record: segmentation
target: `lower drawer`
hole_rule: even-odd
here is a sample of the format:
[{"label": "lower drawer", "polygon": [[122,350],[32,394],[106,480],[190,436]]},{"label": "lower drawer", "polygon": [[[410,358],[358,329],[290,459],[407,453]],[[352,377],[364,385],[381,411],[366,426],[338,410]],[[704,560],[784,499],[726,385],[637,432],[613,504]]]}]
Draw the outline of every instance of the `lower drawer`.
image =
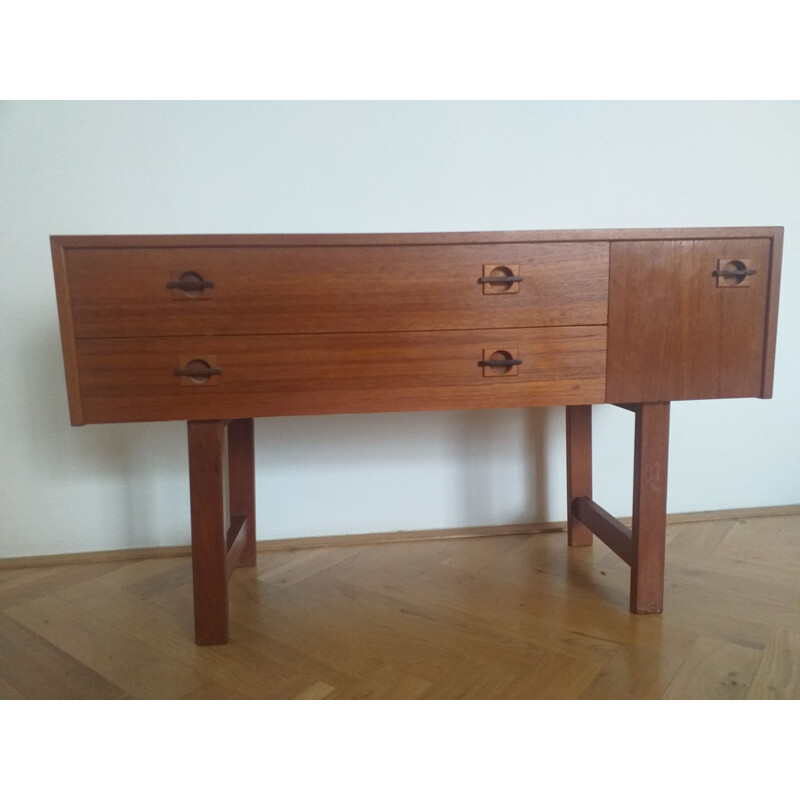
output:
[{"label": "lower drawer", "polygon": [[[77,424],[131,421],[207,419],[291,415],[535,406],[602,403],[605,397],[606,326],[387,333],[367,333],[78,340],[77,344],[82,417]],[[500,365],[498,361],[520,362]]]}]

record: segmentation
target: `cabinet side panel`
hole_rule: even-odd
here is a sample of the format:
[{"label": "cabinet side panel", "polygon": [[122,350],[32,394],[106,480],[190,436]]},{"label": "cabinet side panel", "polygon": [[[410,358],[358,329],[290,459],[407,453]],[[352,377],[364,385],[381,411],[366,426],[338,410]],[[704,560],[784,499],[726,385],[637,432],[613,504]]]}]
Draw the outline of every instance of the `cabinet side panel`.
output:
[{"label": "cabinet side panel", "polygon": [[[693,399],[762,396],[766,318],[767,289],[770,282],[770,239],[640,242],[613,242],[610,261],[607,402],[648,402]],[[714,271],[728,268],[732,261],[757,271],[739,286],[715,277]]]},{"label": "cabinet side panel", "polygon": [[80,385],[72,306],[66,261],[66,251],[58,237],[51,237],[51,247],[60,331],[71,423],[76,426],[85,424]]},{"label": "cabinet side panel", "polygon": [[783,243],[783,227],[775,230],[771,245],[770,272],[770,283],[768,291],[766,315],[767,319],[764,352],[764,365],[761,398],[771,398],[773,391],[774,366],[776,350],[778,305]]}]

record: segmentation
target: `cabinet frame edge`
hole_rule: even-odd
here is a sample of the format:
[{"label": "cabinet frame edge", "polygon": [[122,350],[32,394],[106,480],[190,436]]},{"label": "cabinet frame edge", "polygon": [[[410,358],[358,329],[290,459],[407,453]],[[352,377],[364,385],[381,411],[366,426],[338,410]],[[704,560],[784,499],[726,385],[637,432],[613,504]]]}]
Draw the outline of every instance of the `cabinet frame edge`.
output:
[{"label": "cabinet frame edge", "polygon": [[766,318],[761,391],[761,398],[770,399],[773,395],[774,368],[776,353],[778,308],[784,232],[783,226],[772,229],[770,255],[770,281],[767,292],[767,305],[765,314]]},{"label": "cabinet frame edge", "polygon": [[85,424],[78,366],[78,360],[70,291],[67,271],[65,237],[50,236],[58,315],[71,425],[80,426]]}]

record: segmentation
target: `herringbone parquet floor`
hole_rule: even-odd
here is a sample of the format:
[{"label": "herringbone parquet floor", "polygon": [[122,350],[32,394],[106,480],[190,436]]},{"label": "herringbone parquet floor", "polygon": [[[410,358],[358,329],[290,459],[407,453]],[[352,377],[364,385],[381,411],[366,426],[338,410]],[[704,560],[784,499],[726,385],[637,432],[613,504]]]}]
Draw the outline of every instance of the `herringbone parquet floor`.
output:
[{"label": "herringbone parquet floor", "polygon": [[191,569],[188,557],[0,570],[0,698],[800,698],[800,514],[672,524],[668,530],[665,615],[632,617],[627,611],[628,568],[597,540],[592,548],[568,549],[563,534],[516,535],[263,552],[256,569],[236,571],[231,581],[232,640],[228,646],[199,648],[193,643]]}]

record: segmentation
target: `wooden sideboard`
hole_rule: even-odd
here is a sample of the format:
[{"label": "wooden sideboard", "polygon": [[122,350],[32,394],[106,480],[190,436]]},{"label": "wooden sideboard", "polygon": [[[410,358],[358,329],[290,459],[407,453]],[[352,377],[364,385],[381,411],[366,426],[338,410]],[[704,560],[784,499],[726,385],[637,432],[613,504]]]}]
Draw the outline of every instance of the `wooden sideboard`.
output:
[{"label": "wooden sideboard", "polygon": [[[590,545],[595,534],[631,566],[631,610],[637,614],[662,611],[669,410],[672,400],[771,396],[783,231],[782,227],[425,234],[315,235],[56,236],[51,240],[71,424],[186,420],[188,432],[196,642],[220,644],[228,639],[227,581],[233,568],[256,563],[253,417],[265,416],[545,406],[567,406],[568,540],[571,546]],[[632,527],[627,528],[592,500],[591,406],[604,403],[618,404],[636,414]]]}]

